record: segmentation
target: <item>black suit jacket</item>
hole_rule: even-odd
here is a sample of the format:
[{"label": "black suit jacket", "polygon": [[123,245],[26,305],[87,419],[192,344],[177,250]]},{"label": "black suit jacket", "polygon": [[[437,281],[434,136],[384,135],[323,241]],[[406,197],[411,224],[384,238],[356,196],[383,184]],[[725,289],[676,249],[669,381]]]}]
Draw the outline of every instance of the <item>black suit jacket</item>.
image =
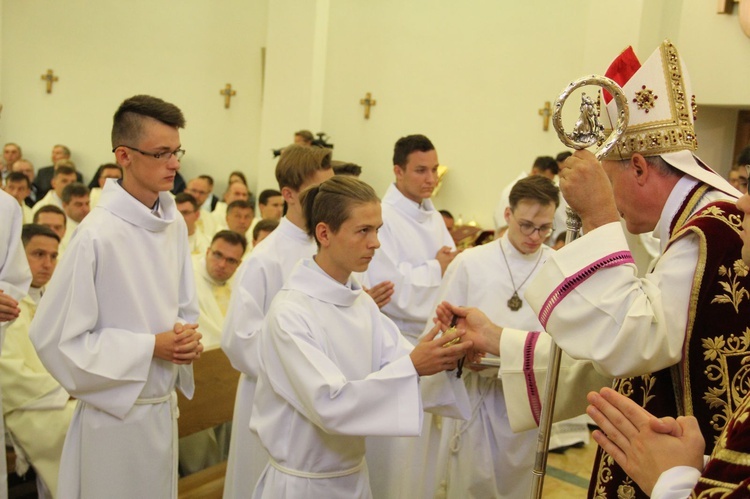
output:
[{"label": "black suit jacket", "polygon": [[[54,166],[50,165],[42,168],[38,170],[33,184],[36,186],[37,195],[37,199],[42,199],[51,188],[51,181],[54,175]],[[83,182],[83,177],[80,172],[76,172],[78,182]]]}]

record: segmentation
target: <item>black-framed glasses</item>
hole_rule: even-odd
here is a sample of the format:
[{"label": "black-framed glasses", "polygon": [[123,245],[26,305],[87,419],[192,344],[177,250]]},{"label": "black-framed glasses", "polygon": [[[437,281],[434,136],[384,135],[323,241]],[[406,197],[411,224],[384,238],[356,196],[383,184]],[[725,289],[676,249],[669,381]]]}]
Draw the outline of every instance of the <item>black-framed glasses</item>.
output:
[{"label": "black-framed glasses", "polygon": [[209,255],[218,260],[224,260],[228,264],[232,266],[238,266],[241,262],[241,261],[231,257],[227,257],[219,251],[213,250],[209,250]]},{"label": "black-framed glasses", "polygon": [[125,147],[146,156],[148,156],[158,160],[158,159],[169,160],[173,155],[178,161],[185,155],[185,150],[179,148],[175,150],[170,152],[151,153],[129,146],[125,145],[121,145],[116,147],[111,151],[113,152],[119,147]]},{"label": "black-framed glasses", "polygon": [[554,230],[554,224],[546,224],[538,227],[528,222],[524,221],[520,221],[513,215],[513,217],[518,223],[521,233],[526,236],[531,236],[534,232],[538,232],[541,238],[545,239],[551,235]]}]

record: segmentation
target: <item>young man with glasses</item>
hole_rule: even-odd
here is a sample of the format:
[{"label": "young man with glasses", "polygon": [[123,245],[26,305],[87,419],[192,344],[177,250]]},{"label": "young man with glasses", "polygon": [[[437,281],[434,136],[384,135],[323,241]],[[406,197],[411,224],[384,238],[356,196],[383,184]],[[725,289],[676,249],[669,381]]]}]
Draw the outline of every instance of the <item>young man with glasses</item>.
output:
[{"label": "young man with glasses", "polygon": [[70,255],[61,261],[33,320],[29,334],[43,364],[70,394],[79,400],[62,455],[58,492],[60,497],[167,498],[177,496],[176,386],[189,398],[194,390],[191,362],[204,350],[197,329],[198,309],[185,225],[168,191],[172,188],[182,153],[179,131],[184,125],[184,117],[178,107],[154,97],[141,95],[125,100],[115,114],[111,140],[117,163],[123,168],[123,179],[106,181],[98,207],[83,220],[69,246]]},{"label": "young man with glasses", "polygon": [[[528,411],[531,404],[525,385],[505,383],[508,373],[524,372],[524,359],[534,352],[535,342],[540,355],[548,355],[549,341],[538,341],[543,329],[536,315],[523,298],[525,289],[554,250],[543,243],[554,230],[554,215],[559,202],[559,191],[552,181],[542,175],[533,175],[520,180],[512,187],[503,219],[508,228],[500,239],[462,252],[448,267],[438,293],[438,299],[479,308],[485,311],[493,322],[504,327],[502,339],[497,339],[493,358],[495,366],[476,372],[466,369],[462,375],[474,410],[469,422],[444,418],[436,474],[437,495],[448,498],[464,498],[469,490],[472,497],[516,498],[528,496],[531,484],[531,474],[538,431],[527,428],[524,432],[512,427],[508,413]],[[565,446],[589,439],[586,424],[567,424],[577,432],[563,432],[558,425],[556,431]],[[584,403],[578,406],[579,414],[583,414]],[[430,320],[425,331],[433,328]]]}]

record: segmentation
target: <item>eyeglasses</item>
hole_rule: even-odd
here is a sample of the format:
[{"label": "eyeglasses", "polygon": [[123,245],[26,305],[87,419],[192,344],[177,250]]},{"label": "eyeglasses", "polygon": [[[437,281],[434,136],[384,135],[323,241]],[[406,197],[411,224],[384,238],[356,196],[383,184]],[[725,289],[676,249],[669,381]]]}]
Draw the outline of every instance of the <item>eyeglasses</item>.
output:
[{"label": "eyeglasses", "polygon": [[225,256],[220,252],[215,250],[210,250],[209,252],[210,256],[218,260],[224,260],[228,264],[232,266],[237,266],[242,262],[234,258],[230,258]]},{"label": "eyeglasses", "polygon": [[554,230],[554,225],[548,224],[538,227],[528,222],[524,221],[518,221],[513,214],[513,217],[518,223],[521,233],[526,236],[531,236],[534,232],[538,232],[541,238],[546,239]]},{"label": "eyeglasses", "polygon": [[146,152],[136,148],[129,146],[125,145],[121,145],[116,147],[111,151],[113,152],[119,147],[125,147],[146,156],[152,157],[155,159],[162,159],[166,161],[170,159],[173,155],[178,161],[185,155],[185,150],[181,149],[177,149],[173,151],[169,152],[153,153]]}]

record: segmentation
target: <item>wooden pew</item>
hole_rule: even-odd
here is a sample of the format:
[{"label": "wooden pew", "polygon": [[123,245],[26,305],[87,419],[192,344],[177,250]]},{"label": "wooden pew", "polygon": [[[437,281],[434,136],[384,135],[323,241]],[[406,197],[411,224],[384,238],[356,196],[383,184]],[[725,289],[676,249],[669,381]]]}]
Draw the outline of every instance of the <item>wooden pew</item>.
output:
[{"label": "wooden pew", "polygon": [[[178,430],[180,438],[218,425],[232,420],[236,390],[239,378],[239,372],[235,370],[222,350],[218,348],[203,352],[200,359],[193,363],[195,383],[195,394],[193,400],[187,400],[178,390],[178,403],[180,414],[178,421]],[[203,498],[222,498],[227,461],[225,461],[180,479],[178,485],[178,496],[182,499]]]}]

